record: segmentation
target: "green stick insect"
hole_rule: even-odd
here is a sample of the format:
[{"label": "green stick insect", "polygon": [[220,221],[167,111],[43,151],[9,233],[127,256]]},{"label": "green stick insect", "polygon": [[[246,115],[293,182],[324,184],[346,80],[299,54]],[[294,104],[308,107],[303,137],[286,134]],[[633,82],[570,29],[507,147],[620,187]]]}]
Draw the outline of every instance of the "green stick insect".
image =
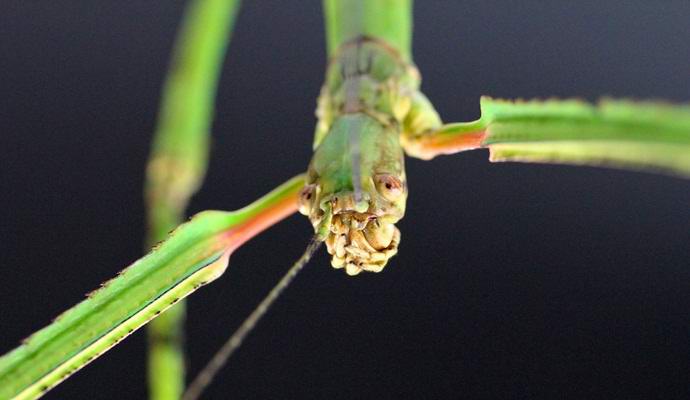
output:
[{"label": "green stick insect", "polygon": [[[304,256],[300,259],[189,388],[184,398],[195,399],[279,294],[303,266],[321,242],[325,242],[333,266],[351,275],[381,271],[397,252],[404,234],[395,226],[405,213],[408,190],[403,155],[426,159],[473,149],[488,148],[492,161],[515,161],[597,165],[658,171],[690,177],[690,107],[608,100],[596,106],[574,100],[515,102],[481,98],[482,117],[474,122],[443,123],[429,100],[420,91],[420,75],[411,58],[411,0],[326,0],[324,4],[329,62],[318,103],[314,153],[306,174],[294,177],[251,205],[235,212],[205,211],[178,227],[164,242],[54,321],[27,339],[24,344],[0,358],[0,399],[30,399],[37,398],[200,287],[222,276],[231,254],[246,241],[296,211],[308,216],[316,235]],[[174,219],[198,185],[199,179],[172,172],[181,165],[163,157],[148,170],[151,175],[160,170],[172,182],[187,182],[182,194],[173,190]],[[197,0],[209,7],[197,15],[199,25],[224,2]],[[196,154],[191,167],[198,176],[203,169],[203,154]],[[197,55],[220,62],[219,49]],[[225,14],[234,16],[236,4],[225,3]],[[210,120],[210,112],[198,118],[202,126]],[[203,92],[213,91],[213,81]],[[210,39],[200,34],[196,40]]]}]

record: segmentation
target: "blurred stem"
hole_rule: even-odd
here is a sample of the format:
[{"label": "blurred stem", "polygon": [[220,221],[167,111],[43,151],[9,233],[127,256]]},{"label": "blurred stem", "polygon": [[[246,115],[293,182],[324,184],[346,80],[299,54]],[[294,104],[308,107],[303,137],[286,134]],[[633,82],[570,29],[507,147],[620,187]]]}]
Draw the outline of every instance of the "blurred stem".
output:
[{"label": "blurred stem", "polygon": [[[214,113],[214,105],[218,80],[239,5],[239,0],[190,0],[174,47],[170,69],[163,88],[159,115],[146,174],[145,192],[148,226],[146,243],[147,248],[165,238],[169,232],[182,221],[190,198],[201,185],[206,171],[209,151],[209,136]],[[178,400],[185,387],[185,363],[183,339],[184,333],[183,327],[186,311],[186,304],[182,301],[148,325],[149,350],[148,365],[149,399],[160,400]]]},{"label": "blurred stem", "polygon": [[327,48],[329,57],[344,43],[361,36],[377,38],[384,41],[397,50],[406,62],[411,62],[412,16],[412,0],[324,0],[323,4],[326,29]]}]

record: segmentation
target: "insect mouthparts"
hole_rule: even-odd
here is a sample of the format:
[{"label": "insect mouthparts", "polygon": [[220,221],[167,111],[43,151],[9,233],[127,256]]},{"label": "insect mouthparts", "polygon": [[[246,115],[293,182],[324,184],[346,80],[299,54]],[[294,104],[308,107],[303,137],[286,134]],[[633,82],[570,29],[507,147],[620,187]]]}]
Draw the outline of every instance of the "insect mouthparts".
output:
[{"label": "insect mouthparts", "polygon": [[374,272],[380,272],[385,266],[388,260],[397,253],[400,237],[400,231],[391,223],[381,223],[370,215],[359,213],[342,213],[334,215],[330,227],[330,231],[326,239],[327,250],[332,256],[331,265],[337,269],[344,268],[347,274],[353,276],[365,271]]}]

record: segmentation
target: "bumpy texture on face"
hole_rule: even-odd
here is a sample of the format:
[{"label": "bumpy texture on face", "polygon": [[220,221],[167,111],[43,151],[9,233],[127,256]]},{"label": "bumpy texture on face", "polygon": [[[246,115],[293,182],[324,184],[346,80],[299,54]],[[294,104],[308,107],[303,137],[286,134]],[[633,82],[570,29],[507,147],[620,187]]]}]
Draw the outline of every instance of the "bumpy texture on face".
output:
[{"label": "bumpy texture on face", "polygon": [[[377,272],[381,271],[390,257],[396,253],[401,234],[394,224],[403,217],[407,193],[404,171],[404,160],[397,131],[382,125],[372,118],[362,113],[344,115],[337,120],[316,151],[309,168],[308,181],[300,196],[300,212],[308,216],[316,229],[324,220],[328,224],[327,247],[332,257],[332,267],[344,268],[348,274],[355,275],[363,270]],[[368,150],[360,152],[359,146],[363,146]]]},{"label": "bumpy texture on face", "polygon": [[334,268],[343,268],[350,276],[364,271],[380,272],[397,250],[401,232],[393,225],[403,217],[407,195],[407,187],[404,168],[404,154],[400,144],[400,135],[412,107],[413,98],[419,84],[418,74],[413,66],[403,62],[397,54],[381,43],[363,37],[343,46],[329,65],[326,82],[322,90],[317,111],[318,122],[315,140],[315,153],[309,167],[307,183],[300,196],[300,212],[308,216],[317,231],[322,230]]}]

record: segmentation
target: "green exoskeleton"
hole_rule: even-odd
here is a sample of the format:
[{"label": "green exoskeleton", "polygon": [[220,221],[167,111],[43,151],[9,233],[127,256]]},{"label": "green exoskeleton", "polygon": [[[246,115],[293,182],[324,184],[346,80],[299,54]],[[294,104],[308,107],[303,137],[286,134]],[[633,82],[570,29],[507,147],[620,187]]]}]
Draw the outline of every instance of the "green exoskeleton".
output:
[{"label": "green exoskeleton", "polygon": [[[318,103],[315,152],[306,175],[297,175],[250,205],[234,212],[205,211],[179,227],[160,245],[0,359],[0,399],[36,399],[183,298],[222,275],[233,252],[250,239],[297,210],[309,216],[317,234],[305,252],[190,385],[185,398],[195,399],[272,303],[304,265],[322,240],[326,242],[334,266],[354,276],[362,271],[380,272],[399,247],[400,234],[395,224],[403,217],[408,193],[403,154],[424,159],[474,149],[489,149],[491,160],[587,165],[649,170],[690,178],[690,107],[653,102],[607,101],[594,105],[575,100],[505,101],[483,97],[480,102],[481,116],[477,121],[444,124],[420,89],[420,77],[412,61],[412,0],[324,0],[327,50],[331,59]],[[187,27],[181,30],[176,66],[165,91],[160,131],[149,167],[150,205],[159,230],[165,234],[182,216],[187,199],[197,187],[206,163],[208,140],[202,133],[211,128],[213,98],[225,41],[239,2],[226,0],[194,0],[189,10]],[[152,357],[152,393],[164,393],[165,398],[178,398],[184,382],[180,345],[167,340],[180,332],[178,316],[161,322],[153,337],[159,338],[162,357]],[[175,320],[178,331],[169,330]]]},{"label": "green exoskeleton", "polygon": [[415,66],[404,60],[396,50],[381,41],[363,36],[359,36],[341,46],[330,62],[318,101],[317,114],[318,120],[314,142],[315,153],[309,165],[307,183],[300,194],[300,212],[307,216],[325,241],[334,268],[344,268],[348,275],[355,275],[363,271],[379,272],[396,252],[400,241],[400,233],[395,224],[404,216],[407,194],[402,135],[413,136],[438,128],[441,124],[440,118],[429,102],[419,90],[420,76]]}]

